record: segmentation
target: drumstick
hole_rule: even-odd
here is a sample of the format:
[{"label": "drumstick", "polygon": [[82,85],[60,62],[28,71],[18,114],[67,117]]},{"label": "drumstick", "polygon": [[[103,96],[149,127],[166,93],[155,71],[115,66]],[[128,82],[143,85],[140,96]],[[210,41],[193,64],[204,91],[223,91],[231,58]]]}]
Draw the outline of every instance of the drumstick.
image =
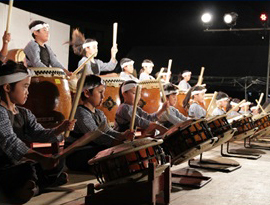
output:
[{"label": "drumstick", "polygon": [[[160,90],[162,94],[162,98],[164,103],[166,102],[166,98],[163,86],[161,82],[161,80],[159,80],[159,84]],[[170,111],[168,107],[167,110],[168,116],[170,113]]]},{"label": "drumstick", "polygon": [[227,117],[229,113],[230,113],[235,109],[241,107],[239,106],[247,101],[245,99],[243,100],[239,103],[233,108],[232,108],[226,113]]},{"label": "drumstick", "polygon": [[[85,80],[87,67],[88,66],[90,65],[85,65],[85,67],[82,74],[80,81],[80,83],[77,87],[77,91],[72,105],[72,108],[70,113],[69,120],[73,120],[75,115],[76,111],[78,105],[82,90]],[[71,131],[66,131],[64,135],[64,137],[68,137],[70,132]]]},{"label": "drumstick", "polygon": [[210,109],[212,105],[215,100],[218,93],[219,92],[215,91],[213,96],[211,100],[209,105],[208,106],[207,112],[206,115],[206,119],[208,117]]},{"label": "drumstick", "polygon": [[9,0],[8,16],[7,19],[6,29],[6,33],[9,33],[9,28],[11,17],[11,13],[13,5],[13,0]]},{"label": "drumstick", "polygon": [[135,97],[133,107],[132,117],[130,123],[130,131],[132,132],[134,131],[134,127],[136,115],[137,107],[140,97],[141,89],[141,85],[138,85],[136,89]]},{"label": "drumstick", "polygon": [[257,106],[257,110],[258,108],[261,103],[262,99],[264,95],[264,93],[261,93]]},{"label": "drumstick", "polygon": [[204,72],[205,68],[203,67],[201,67],[201,71],[198,81],[197,85],[201,85],[202,84]]},{"label": "drumstick", "polygon": [[265,114],[267,114],[267,112],[265,112],[265,111],[259,103],[257,99],[256,100],[256,101],[260,108],[264,113]]},{"label": "drumstick", "polygon": [[55,157],[55,158],[60,160],[61,159],[72,153],[76,148],[83,146],[96,139],[97,138],[109,129],[107,123],[105,122],[99,126],[97,130],[89,132],[88,132],[85,134],[80,138],[76,140],[73,144],[69,146],[56,156]]},{"label": "drumstick", "polygon": [[95,55],[97,53],[94,53],[86,59],[72,74],[73,75],[77,75],[84,67]]},{"label": "drumstick", "polygon": [[167,74],[166,79],[167,84],[169,81],[169,76],[171,72],[172,59],[169,59],[168,66]]},{"label": "drumstick", "polygon": [[158,75],[156,80],[160,80],[162,74],[164,70],[164,67],[162,67]]},{"label": "drumstick", "polygon": [[113,26],[113,47],[115,47],[117,43],[117,35],[118,23],[114,23]]}]

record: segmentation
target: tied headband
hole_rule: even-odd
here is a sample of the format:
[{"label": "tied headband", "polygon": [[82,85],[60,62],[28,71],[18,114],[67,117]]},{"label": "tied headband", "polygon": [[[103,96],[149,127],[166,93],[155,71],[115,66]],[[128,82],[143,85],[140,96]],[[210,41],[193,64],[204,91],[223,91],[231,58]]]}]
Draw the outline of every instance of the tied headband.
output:
[{"label": "tied headband", "polygon": [[182,77],[185,77],[192,74],[191,72],[184,72],[182,75]]},{"label": "tied headband", "polygon": [[176,90],[169,90],[171,91],[164,90],[164,94],[167,96],[168,95],[174,94],[178,94],[178,91]]},{"label": "tied headband", "polygon": [[230,99],[227,97],[223,97],[225,98],[222,98],[216,101],[217,102],[228,100]]},{"label": "tied headband", "polygon": [[[87,85],[83,87],[82,92],[84,92],[86,90],[90,90],[95,88],[101,85],[97,84],[95,85]],[[101,79],[100,84],[106,86],[106,83],[102,80],[104,79]]]},{"label": "tied headband", "polygon": [[134,61],[132,60],[127,62],[126,62],[121,65],[122,70],[125,66],[129,65],[133,65],[134,63]]},{"label": "tied headband", "polygon": [[255,110],[259,108],[256,106],[254,106],[250,108],[251,112],[253,110]]},{"label": "tied headband", "polygon": [[27,69],[27,73],[20,72],[7,75],[3,76],[0,76],[0,86],[5,84],[17,82],[22,80],[28,77],[31,77],[35,75],[35,72],[33,70]]},{"label": "tied headband", "polygon": [[135,83],[127,83],[129,84],[124,84],[121,89],[122,94],[123,93],[135,87],[137,87],[137,84]]},{"label": "tied headband", "polygon": [[250,105],[252,103],[250,102],[246,102],[242,104],[241,103],[240,107],[247,106],[245,105]]},{"label": "tied headband", "polygon": [[238,103],[232,102],[231,100],[230,105],[234,106],[238,105]]},{"label": "tied headband", "polygon": [[154,64],[153,63],[145,62],[146,63],[142,63],[142,67],[154,67]]},{"label": "tied headband", "polygon": [[207,90],[208,89],[204,89],[202,90],[192,91],[191,94],[191,96],[201,93],[205,93]]},{"label": "tied headband", "polygon": [[92,41],[90,42],[85,43],[82,45],[83,49],[84,49],[88,47],[93,47],[91,46],[96,45],[97,47],[98,43],[97,41]]},{"label": "tied headband", "polygon": [[32,33],[35,31],[40,30],[38,29],[47,28],[45,29],[49,30],[49,25],[46,23],[42,23],[44,24],[38,24],[30,29]]}]

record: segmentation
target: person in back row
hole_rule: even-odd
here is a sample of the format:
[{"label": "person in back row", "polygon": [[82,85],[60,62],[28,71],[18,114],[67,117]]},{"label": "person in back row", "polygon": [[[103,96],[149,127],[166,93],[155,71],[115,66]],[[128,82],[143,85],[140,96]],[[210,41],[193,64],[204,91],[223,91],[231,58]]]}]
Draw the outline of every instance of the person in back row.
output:
[{"label": "person in back row", "polygon": [[134,61],[128,58],[122,58],[120,62],[120,65],[122,69],[122,71],[119,76],[121,78],[124,80],[133,80],[137,82],[138,82],[138,79],[137,78],[133,76],[134,68]]},{"label": "person in back row", "polygon": [[180,76],[180,81],[178,86],[180,90],[185,91],[187,92],[191,87],[189,83],[187,82],[190,80],[191,76],[192,73],[188,70],[184,70],[182,74]]},{"label": "person in back row", "polygon": [[154,65],[152,61],[148,59],[145,59],[142,63],[142,69],[140,70],[140,74],[139,78],[140,82],[142,80],[152,80],[156,79],[154,77],[150,75],[153,69]]},{"label": "person in back row", "polygon": [[216,97],[216,101],[217,107],[213,110],[212,115],[215,116],[226,114],[227,107],[229,99],[229,97],[226,93],[219,91]]}]

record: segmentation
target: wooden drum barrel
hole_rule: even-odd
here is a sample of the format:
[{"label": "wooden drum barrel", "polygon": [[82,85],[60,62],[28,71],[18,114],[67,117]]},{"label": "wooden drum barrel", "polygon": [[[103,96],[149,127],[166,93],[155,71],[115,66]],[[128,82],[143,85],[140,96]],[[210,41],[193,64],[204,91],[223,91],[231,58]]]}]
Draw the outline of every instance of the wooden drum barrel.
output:
[{"label": "wooden drum barrel", "polygon": [[16,62],[21,62],[21,61],[23,62],[25,57],[25,53],[24,53],[23,49],[11,49],[13,50],[9,50],[5,61],[10,60],[12,60]]}]

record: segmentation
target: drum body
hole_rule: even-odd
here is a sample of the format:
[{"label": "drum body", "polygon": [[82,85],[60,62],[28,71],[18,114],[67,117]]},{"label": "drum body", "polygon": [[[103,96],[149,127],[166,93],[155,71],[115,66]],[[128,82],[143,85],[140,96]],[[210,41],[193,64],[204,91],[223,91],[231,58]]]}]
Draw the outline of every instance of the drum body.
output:
[{"label": "drum body", "polygon": [[28,98],[24,106],[32,111],[35,116],[37,117],[37,121],[45,127],[54,127],[65,119],[68,119],[71,109],[71,97],[68,82],[65,78],[65,74],[63,70],[59,68],[30,68],[35,71],[36,75],[31,79],[31,83],[29,87],[29,93]]},{"label": "drum body", "polygon": [[256,127],[254,123],[253,124],[252,115],[248,115],[250,116],[244,116],[240,119],[236,120],[232,122],[232,127],[237,129],[237,130],[234,135],[236,136],[237,135],[241,134],[250,130]]},{"label": "drum body", "polygon": [[25,57],[25,54],[23,50],[24,49],[11,49],[13,50],[9,50],[5,61],[10,60],[12,60],[16,62],[22,62],[20,61],[24,62]]},{"label": "drum body", "polygon": [[160,139],[158,140],[151,138],[144,138],[142,139],[134,140],[134,141],[118,145],[114,147],[109,148],[100,152],[92,159],[88,163],[93,166],[93,170],[98,180],[101,184],[109,182],[120,179],[124,177],[127,177],[142,171],[147,168],[149,162],[154,163],[155,166],[165,164],[165,157],[164,153],[162,149],[159,145],[164,141]]},{"label": "drum body", "polygon": [[211,130],[213,136],[222,136],[226,132],[232,129],[231,125],[229,124],[227,120],[226,115],[219,115],[221,116],[217,116],[207,119],[207,123]]},{"label": "drum body", "polygon": [[268,113],[267,115],[265,115],[258,119],[254,120],[254,124],[257,128],[258,126],[258,131],[259,131],[265,128],[270,126],[270,118]]}]

